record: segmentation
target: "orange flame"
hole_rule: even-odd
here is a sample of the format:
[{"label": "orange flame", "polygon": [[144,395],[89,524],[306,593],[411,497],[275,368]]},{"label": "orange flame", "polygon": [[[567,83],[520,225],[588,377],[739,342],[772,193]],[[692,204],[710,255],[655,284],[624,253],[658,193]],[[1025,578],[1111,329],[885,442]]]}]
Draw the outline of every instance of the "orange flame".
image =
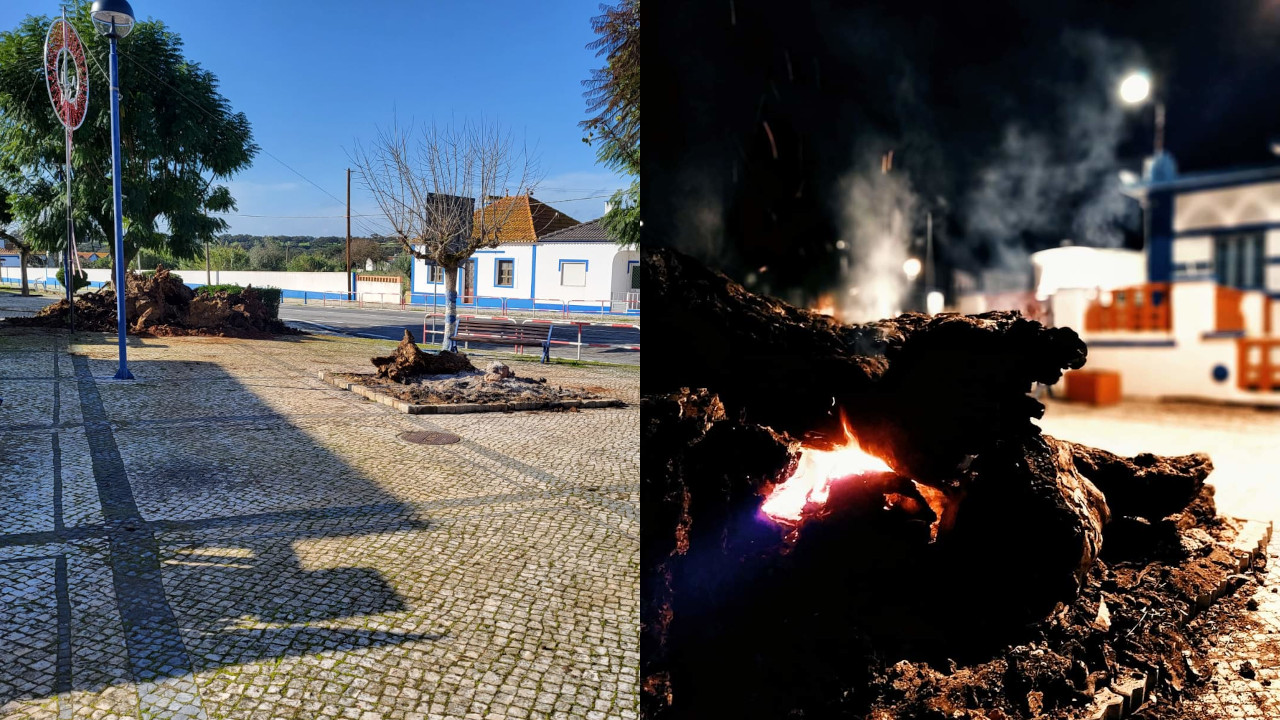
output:
[{"label": "orange flame", "polygon": [[819,296],[816,304],[810,309],[820,314],[833,317],[837,315],[837,311],[835,303],[834,296],[830,294],[824,294]]},{"label": "orange flame", "polygon": [[807,508],[812,505],[822,505],[829,498],[832,482],[837,479],[870,473],[887,472],[893,471],[883,460],[868,453],[861,448],[846,421],[844,427],[847,443],[837,448],[826,450],[808,447],[802,449],[795,472],[782,483],[774,487],[762,506],[763,512],[775,521],[786,524],[798,524]]}]

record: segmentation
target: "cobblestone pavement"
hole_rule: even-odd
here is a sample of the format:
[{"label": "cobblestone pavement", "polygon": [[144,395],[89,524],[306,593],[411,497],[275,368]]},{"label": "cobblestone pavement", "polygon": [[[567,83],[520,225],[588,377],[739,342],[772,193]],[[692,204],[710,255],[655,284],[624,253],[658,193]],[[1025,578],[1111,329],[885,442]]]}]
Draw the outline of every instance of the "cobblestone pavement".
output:
[{"label": "cobblestone pavement", "polygon": [[9,317],[30,317],[47,305],[55,302],[59,299],[51,294],[32,291],[30,296],[22,296],[16,291],[0,289],[0,318]]},{"label": "cobblestone pavement", "polygon": [[[639,370],[511,363],[516,373],[604,389],[632,405],[617,410],[411,417],[319,382],[316,371],[368,371],[368,358],[393,344],[324,337],[253,341],[194,338],[130,339],[129,359],[137,382],[115,383],[116,347],[110,336],[7,330],[0,334],[0,498],[0,718],[539,718],[636,718],[638,702]],[[462,441],[444,446],[413,445],[397,439],[406,430],[454,432]]]},{"label": "cobblestone pavement", "polygon": [[[1215,486],[1217,506],[1222,514],[1280,523],[1280,479],[1275,468],[1280,467],[1280,412],[1218,405],[1129,401],[1103,409],[1052,400],[1040,425],[1046,433],[1128,455],[1145,451],[1167,454],[1182,454],[1198,451],[1209,452],[1216,468],[1208,480]],[[1280,591],[1280,545],[1280,539],[1272,539],[1264,581],[1253,596],[1259,608],[1249,613],[1248,623],[1256,627],[1218,637],[1209,653],[1212,666],[1209,682],[1185,702],[1185,717],[1271,719],[1280,717]],[[1254,678],[1242,676],[1239,669],[1247,660],[1256,671]]]}]

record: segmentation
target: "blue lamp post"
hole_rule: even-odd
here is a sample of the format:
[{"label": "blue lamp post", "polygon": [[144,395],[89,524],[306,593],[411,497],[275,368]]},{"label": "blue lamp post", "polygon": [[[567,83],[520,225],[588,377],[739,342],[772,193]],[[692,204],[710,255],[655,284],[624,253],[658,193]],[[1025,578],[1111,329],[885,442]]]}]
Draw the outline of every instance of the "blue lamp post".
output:
[{"label": "blue lamp post", "polygon": [[91,9],[92,20],[98,32],[110,40],[110,89],[112,140],[112,171],[114,187],[115,240],[113,261],[117,304],[119,355],[119,367],[114,379],[129,380],[134,378],[127,367],[126,348],[126,336],[125,269],[123,240],[119,97],[117,39],[127,36],[132,29],[134,15],[128,0],[95,0]]}]

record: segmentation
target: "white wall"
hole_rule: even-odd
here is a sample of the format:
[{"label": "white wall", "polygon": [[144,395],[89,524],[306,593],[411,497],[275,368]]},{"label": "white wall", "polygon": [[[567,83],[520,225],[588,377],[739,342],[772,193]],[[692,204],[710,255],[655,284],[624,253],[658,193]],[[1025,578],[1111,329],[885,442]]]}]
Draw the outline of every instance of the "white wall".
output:
[{"label": "white wall", "polygon": [[[210,272],[212,284],[238,284],[242,286],[271,287],[297,291],[343,293],[348,290],[345,272],[281,272],[259,271],[215,271]],[[206,272],[201,269],[172,271],[190,285],[203,285],[206,281]],[[47,278],[54,282],[58,268],[28,268],[28,279],[33,282]],[[112,271],[108,269],[85,269],[90,281],[94,283],[110,282]],[[19,268],[0,268],[0,275],[9,280],[20,279]]]},{"label": "white wall", "polygon": [[[1238,386],[1238,350],[1235,338],[1178,340],[1175,347],[1106,347],[1090,343],[1085,370],[1112,370],[1120,373],[1122,394],[1133,397],[1195,397],[1266,404],[1280,404],[1280,393],[1243,391]],[[1212,377],[1213,367],[1220,364],[1226,367],[1229,374],[1224,382],[1217,382]]]},{"label": "white wall", "polygon": [[[586,242],[582,243],[547,243],[538,245],[536,294],[539,299],[600,301],[612,299],[612,292],[624,293],[629,287],[629,278],[626,274],[626,259],[638,260],[638,252],[621,250],[616,244],[601,242]],[[561,260],[588,260],[585,288],[561,285],[560,264]]]},{"label": "white wall", "polygon": [[1064,327],[1073,329],[1079,334],[1084,334],[1084,322],[1087,309],[1091,303],[1097,299],[1098,291],[1079,288],[1061,289],[1053,295],[1050,301],[1051,313],[1051,322],[1056,327]]},{"label": "white wall", "polygon": [[[529,243],[505,245],[495,248],[478,251],[472,256],[475,266],[477,294],[483,297],[529,298],[533,281],[533,246]],[[415,258],[412,289],[413,293],[444,293],[444,282],[430,283],[426,262]],[[514,287],[499,287],[495,285],[497,262],[498,258],[515,260]],[[460,275],[458,286],[459,294],[464,289]]]},{"label": "white wall", "polygon": [[1099,288],[1107,290],[1146,283],[1147,278],[1145,254],[1141,251],[1110,248],[1097,248],[1078,246],[1069,246],[1044,250],[1031,254],[1031,260],[1036,271],[1036,298],[1042,300],[1047,299],[1063,288]]},{"label": "white wall", "polygon": [[1180,193],[1176,195],[1174,214],[1174,232],[1180,232],[1202,228],[1228,227],[1245,224],[1280,221],[1280,182],[1267,182],[1224,188]]}]

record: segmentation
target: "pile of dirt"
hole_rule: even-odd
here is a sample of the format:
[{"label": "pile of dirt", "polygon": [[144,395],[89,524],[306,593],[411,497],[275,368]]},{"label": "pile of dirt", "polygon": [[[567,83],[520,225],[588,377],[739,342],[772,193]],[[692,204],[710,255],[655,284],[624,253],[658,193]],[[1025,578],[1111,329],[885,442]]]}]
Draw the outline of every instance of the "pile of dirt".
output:
[{"label": "pile of dirt", "polygon": [[[160,265],[153,274],[126,273],[126,332],[137,335],[168,336],[185,336],[189,335],[252,338],[267,338],[274,334],[296,333],[274,317],[257,291],[250,286],[237,294],[222,290],[212,294],[198,294]],[[106,285],[98,291],[80,294],[75,297],[75,324],[78,331],[115,332],[117,328],[117,301],[114,286]],[[9,325],[33,327],[64,328],[69,326],[68,302],[64,299],[45,307],[33,317],[5,319]]]},{"label": "pile of dirt", "polygon": [[[1043,435],[1033,421],[1045,408],[1028,394],[1033,382],[1054,382],[1064,369],[1084,366],[1087,348],[1071,330],[1048,328],[1013,313],[931,316],[910,314],[865,325],[848,325],[757,295],[673,252],[647,250],[645,260],[659,314],[675,323],[660,339],[672,347],[647,371],[640,419],[646,460],[641,467],[642,711],[647,718],[742,717],[966,718],[984,720],[1079,717],[1096,690],[1119,687],[1143,672],[1159,678],[1159,697],[1174,700],[1196,679],[1198,627],[1185,622],[1237,572],[1241,556],[1228,548],[1238,529],[1217,516],[1206,480],[1213,467],[1206,455],[1124,457]],[[835,478],[820,501],[808,495],[797,523],[765,515],[763,503],[804,465],[804,454],[842,447],[849,436],[890,469]]]},{"label": "pile of dirt", "polygon": [[377,369],[375,377],[387,379],[397,383],[408,383],[421,376],[474,372],[475,368],[465,354],[445,350],[435,353],[424,353],[418,346],[409,330],[405,329],[403,339],[390,356],[376,357],[370,359]]},{"label": "pile of dirt", "polygon": [[601,395],[585,389],[550,385],[545,378],[519,378],[507,365],[495,362],[490,364],[484,372],[475,369],[431,375],[419,375],[398,381],[376,375],[360,374],[340,374],[344,379],[381,390],[398,399],[414,404],[486,404],[535,402],[540,403],[554,403],[567,400],[588,400],[601,399]]}]

